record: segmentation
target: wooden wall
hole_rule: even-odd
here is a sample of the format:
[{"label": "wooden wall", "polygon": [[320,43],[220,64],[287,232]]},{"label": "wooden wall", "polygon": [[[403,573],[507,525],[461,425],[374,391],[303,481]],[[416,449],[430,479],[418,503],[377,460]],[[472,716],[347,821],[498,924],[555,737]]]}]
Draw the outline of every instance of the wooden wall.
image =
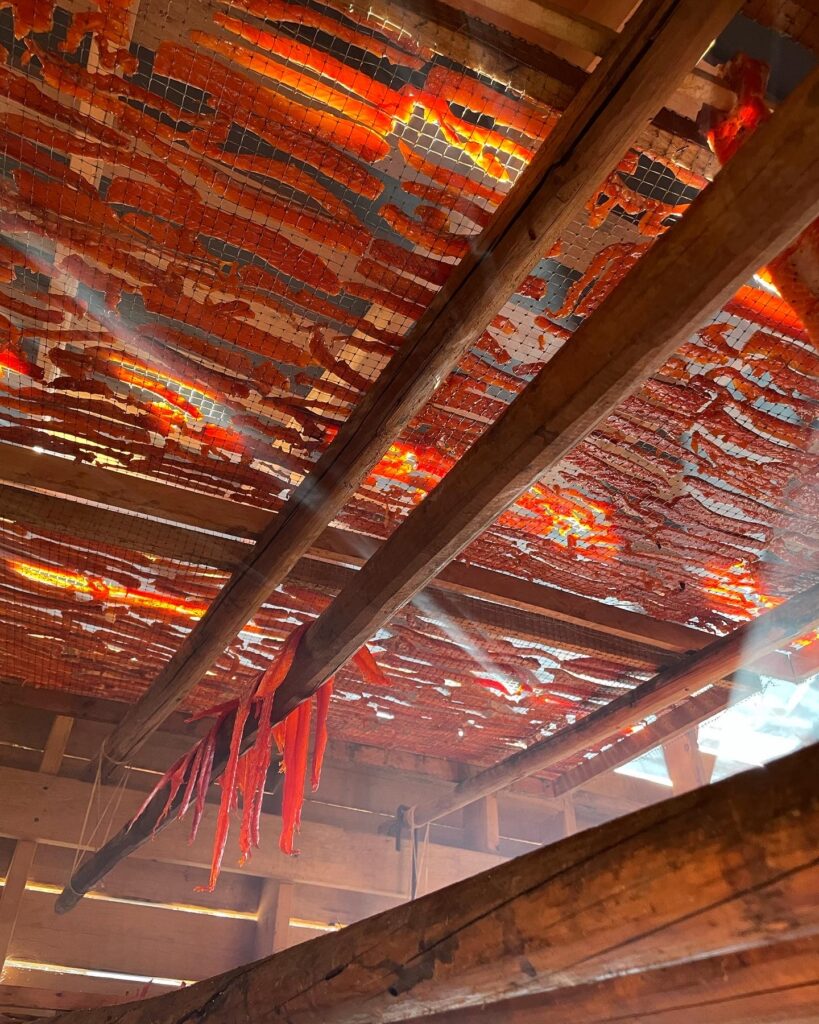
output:
[{"label": "wooden wall", "polygon": [[[110,828],[117,829],[131,815],[158,775],[190,741],[190,737],[167,729],[156,733],[137,756],[124,790],[110,785],[97,790],[80,776],[108,729],[111,707],[104,702],[85,703],[85,718],[75,720],[57,777],[42,774],[39,768],[54,715],[45,709],[5,704],[0,717],[0,873],[5,881],[17,839],[38,843],[0,982],[0,1007],[26,1007],[34,1014],[71,1004],[78,994],[89,999],[120,999],[143,989],[147,979],[195,981],[322,934],[330,927],[347,925],[403,902],[409,895],[410,853],[406,840],[398,852],[394,839],[378,832],[401,804],[437,796],[452,788],[468,768],[454,762],[338,745],[331,747],[321,789],[306,801],[300,857],[286,858],[278,852],[278,797],[274,790],[266,795],[262,847],[243,871],[237,867],[235,845],[229,844],[223,872],[214,894],[195,891],[206,882],[215,809],[210,805],[197,842],[186,846],[184,826],[173,826],[111,872],[99,889],[63,918],[53,913],[53,899],[71,875],[84,817],[91,802],[85,845],[97,846],[110,826],[107,817],[90,844],[87,832],[97,824],[99,809],[111,811]],[[565,835],[564,801],[545,798],[541,780],[531,780],[516,790],[500,796],[488,826],[485,818],[462,810],[431,829],[424,880],[430,891]],[[576,792],[573,805],[579,830],[667,796],[668,789],[609,775]],[[125,977],[89,977],[87,970]],[[167,990],[158,982],[150,990]]]}]

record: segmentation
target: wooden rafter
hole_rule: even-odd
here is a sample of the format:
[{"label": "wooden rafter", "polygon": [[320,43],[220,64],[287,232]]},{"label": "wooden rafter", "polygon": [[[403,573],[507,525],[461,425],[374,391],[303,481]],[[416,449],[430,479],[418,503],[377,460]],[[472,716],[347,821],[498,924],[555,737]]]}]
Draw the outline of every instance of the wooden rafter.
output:
[{"label": "wooden rafter", "polygon": [[[0,513],[26,525],[49,529],[57,521],[65,531],[131,550],[145,550],[183,560],[187,554],[197,564],[233,569],[242,557],[241,541],[255,540],[270,523],[272,513],[260,508],[34,452],[0,442],[0,479],[15,486],[0,486]],[[476,566],[453,562],[430,583],[435,589],[579,626],[663,651],[676,652],[699,649],[709,643],[709,633],[668,622]],[[357,569],[380,548],[379,540],[328,526],[292,571],[295,577],[307,582],[322,563],[334,567],[337,583],[346,583],[344,569]],[[81,499],[73,505],[59,499],[61,495]],[[232,535],[235,539],[217,537],[217,533]],[[32,486],[49,492],[31,491]],[[134,514],[125,516],[111,509]]]},{"label": "wooden rafter", "polygon": [[[624,612],[591,599],[565,594],[557,589],[524,584],[521,588],[530,601],[517,604],[510,598],[508,576],[470,566],[453,566],[453,572],[443,575],[420,600],[424,607],[434,609],[436,616],[477,626],[484,625],[510,636],[557,645],[566,650],[595,654],[614,654],[621,663],[654,669],[673,660],[673,652],[698,648],[708,642],[708,634],[632,612]],[[145,520],[109,510],[0,484],[0,514],[28,527],[51,529],[58,522],[63,534],[185,562],[227,570],[238,564],[247,545],[240,541],[194,531],[176,525],[156,523],[147,529]],[[340,530],[329,530],[292,571],[288,580],[310,586],[338,590],[350,583],[365,560],[362,553],[377,549],[371,538],[360,538]],[[612,652],[611,634],[630,642]]]},{"label": "wooden rafter", "polygon": [[[26,526],[50,530],[59,522],[61,532],[92,541],[228,571],[240,564],[250,541],[220,536],[216,532],[234,532],[240,522],[242,533],[259,533],[270,517],[264,510],[98,469],[0,444],[0,480],[12,479],[14,487],[0,483],[0,515]],[[655,668],[668,663],[676,653],[702,649],[713,637],[706,632],[500,573],[454,561],[429,583],[430,591],[421,602],[441,616],[504,630],[513,635],[563,646],[567,650],[613,655],[623,663]],[[351,583],[357,570],[380,548],[379,540],[329,526],[293,569],[289,577],[295,582],[338,590]],[[774,652],[756,666],[757,672],[788,679],[806,675],[799,657],[790,660]],[[611,651],[611,636],[635,645],[631,650]],[[36,479],[38,487],[58,492],[48,494],[25,487]],[[67,492],[86,501],[70,501],[59,495]],[[116,506],[138,514],[123,514]]]},{"label": "wooden rafter", "polygon": [[544,771],[591,748],[601,744],[708,685],[742,668],[744,664],[811,631],[819,621],[819,584],[805,593],[726,636],[715,641],[708,647],[588,715],[573,725],[535,743],[459,784],[450,795],[412,808],[407,814],[407,820],[419,827],[536,772]]},{"label": "wooden rafter", "polygon": [[678,737],[729,707],[734,698],[730,690],[719,688],[712,688],[701,695],[688,699],[685,703],[662,715],[659,720],[612,745],[592,758],[561,774],[551,782],[551,789],[555,797],[572,792],[605,774]]},{"label": "wooden rafter", "polygon": [[[651,374],[755,272],[788,243],[819,214],[819,153],[809,130],[819,104],[819,71],[813,72],[692,205],[683,219],[673,226],[575,333],[572,338],[418,507],[406,518],[306,634],[286,681],[277,693],[277,711],[285,713],[306,698],[501,513],[588,434]],[[661,47],[652,50],[663,60]]]},{"label": "wooden rafter", "polygon": [[713,2],[706,12],[693,0],[649,0],[643,3],[577,95],[488,228],[477,239],[473,253],[458,266],[445,287],[348,422],[270,526],[150,688],[108,740],[104,773],[126,758],[164,717],[174,710],[321,533],[414,414],[418,411],[545,251],[581,211],[590,194],[656,111],[658,97],[667,94],[696,62],[706,45],[728,21],[738,6],[736,0]]},{"label": "wooden rafter", "polygon": [[576,998],[577,987],[686,965],[697,978],[702,960],[739,954],[753,958],[773,945],[809,939],[819,933],[816,894],[819,877],[815,846],[819,840],[819,799],[814,782],[819,766],[819,746],[814,746],[766,767],[679,797],[566,840],[304,946],[148,1002],[66,1015],[64,1024],[162,1024],[184,1020],[251,1020],[255,1023],[331,1021],[342,1024],[365,1020],[403,1021],[456,1011],[467,1018],[469,1010],[511,999],[544,1000],[559,1020],[560,1000]]}]

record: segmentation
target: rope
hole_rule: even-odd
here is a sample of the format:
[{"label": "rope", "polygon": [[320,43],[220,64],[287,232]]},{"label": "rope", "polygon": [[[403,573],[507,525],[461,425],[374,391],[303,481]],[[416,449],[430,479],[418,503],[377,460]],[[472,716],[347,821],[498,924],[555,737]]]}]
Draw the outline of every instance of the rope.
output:
[{"label": "rope", "polygon": [[120,768],[126,767],[126,760],[118,760],[112,757],[106,750],[106,741],[103,741],[100,751],[100,758],[106,760],[113,765]]},{"label": "rope", "polygon": [[[103,758],[116,763],[106,755],[103,744],[101,755],[96,761],[95,774],[85,812],[78,842],[73,859],[66,888],[79,898],[85,894],[79,892],[73,887],[72,882],[86,849],[91,846],[106,819],[107,823],[102,841],[102,846],[108,841],[113,823],[119,809],[130,773],[130,767],[127,767],[121,779],[113,790],[104,808],[101,803],[102,793],[102,781],[101,777]],[[96,823],[91,831],[87,835],[93,804],[97,804]]]},{"label": "rope", "polygon": [[418,876],[421,881],[421,888],[422,894],[428,891],[429,877],[429,854],[430,832],[431,823],[427,823],[424,829],[424,836],[421,846],[421,850],[418,861]]},{"label": "rope", "polygon": [[415,899],[419,894],[419,883],[422,890],[426,891],[428,884],[430,822],[424,826],[424,836],[419,845],[419,829],[415,824],[414,816],[415,812],[415,807],[406,807],[402,809],[403,823],[409,828],[411,841],[411,864],[410,899]]},{"label": "rope", "polygon": [[[76,847],[69,878],[73,878],[85,847],[85,836],[91,812],[91,808],[100,785],[101,775],[101,768],[102,760],[98,759],[95,772],[95,777],[91,789],[82,824],[77,849]],[[75,891],[75,895],[79,895]]]}]

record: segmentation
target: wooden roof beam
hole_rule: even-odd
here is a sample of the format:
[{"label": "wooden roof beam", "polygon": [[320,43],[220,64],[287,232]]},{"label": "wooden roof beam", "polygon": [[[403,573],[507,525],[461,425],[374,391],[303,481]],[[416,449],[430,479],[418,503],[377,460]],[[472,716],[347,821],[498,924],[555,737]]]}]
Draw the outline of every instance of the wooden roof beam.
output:
[{"label": "wooden roof beam", "polygon": [[[230,571],[240,564],[251,537],[259,535],[272,516],[263,509],[146,480],[0,443],[0,481],[8,480],[15,486],[0,485],[0,515],[25,525],[51,530],[57,522],[62,532],[119,547]],[[506,626],[516,634],[551,642],[561,638],[543,618],[583,629],[583,636],[567,633],[561,637],[566,649],[594,651],[620,657],[606,642],[612,636],[641,646],[628,653],[631,662],[657,668],[667,663],[669,654],[702,649],[714,638],[707,632],[501,573],[453,561],[430,584],[430,598],[449,616],[491,626]],[[291,571],[292,580],[339,588],[352,580],[355,571],[381,547],[378,539],[329,526]],[[755,666],[756,672],[786,679],[800,679],[810,674],[812,660],[801,654],[788,657],[774,652]],[[523,613],[512,627],[508,614],[497,612],[498,606]],[[69,502],[58,495],[71,495],[84,501]],[[236,538],[214,536],[220,533],[239,534]],[[34,485],[52,493],[31,490]]]},{"label": "wooden roof beam", "polygon": [[[271,878],[284,882],[372,894],[396,900],[407,899],[410,870],[410,850],[406,843],[399,853],[392,837],[304,818],[300,838],[301,854],[297,857],[282,856],[277,839],[282,820],[279,814],[263,811],[260,832],[266,838],[249,863],[242,869],[236,856],[226,856],[222,872],[247,877]],[[49,776],[34,771],[0,766],[0,792],[3,804],[0,835],[42,844],[78,847],[84,812],[92,798],[103,800],[102,806],[116,807],[114,826],[130,821],[146,798],[144,790],[107,783],[95,788],[94,783],[63,776]],[[207,802],[197,838],[190,845],[179,831],[159,831],[151,841],[136,845],[135,859],[200,869],[196,882],[210,867],[219,804]],[[437,888],[503,862],[504,857],[432,841],[429,849],[428,872],[430,888]],[[64,882],[64,873],[54,881]]]},{"label": "wooden roof beam", "polygon": [[584,208],[586,200],[655,112],[658,103],[696,63],[701,52],[737,10],[738,0],[714,0],[705,11],[697,0],[645,0],[576,96],[487,229],[476,239],[474,252],[461,263],[384,372],[248,556],[148,690],[109,739],[103,773],[107,777],[186,696],[330,522],[403,429],[554,241]]},{"label": "wooden roof beam", "polygon": [[782,249],[819,214],[819,153],[810,131],[819,107],[819,71],[815,70],[732,160],[679,221],[653,247],[532,382],[418,507],[405,519],[305,635],[286,681],[277,692],[277,713],[285,714],[312,693],[390,618],[525,491],[553,467],[651,374],[757,270]]},{"label": "wooden roof beam", "polygon": [[729,688],[713,687],[704,693],[686,700],[682,705],[662,714],[657,721],[634,733],[612,744],[608,749],[564,772],[551,781],[551,788],[555,797],[570,793],[586,785],[592,780],[600,777],[624,765],[663,744],[673,740],[728,708],[736,699]]},{"label": "wooden roof beam", "polygon": [[[287,677],[275,693],[273,715],[279,721],[310,695],[504,508],[584,436],[669,355],[759,267],[780,251],[819,214],[819,154],[811,131],[819,104],[819,70],[815,70],[745,145],[679,222],[663,236],[510,408],[399,527],[355,579],[306,632]],[[648,698],[632,721],[732,672],[757,656],[807,631],[815,621],[818,587],[745,628],[705,649],[689,675],[660,675],[645,686],[662,691],[664,702],[655,707]],[[57,902],[65,910],[116,863],[148,838],[165,801],[157,798],[129,835],[118,835],[88,862]],[[492,791],[496,779],[483,773],[461,789],[459,807]],[[651,49],[663,67],[670,60],[665,50],[678,37],[676,33]],[[228,746],[223,741],[214,762],[223,765]],[[737,634],[752,644],[744,653],[736,647]],[[593,725],[583,739],[593,744]],[[691,685],[693,676],[702,673],[698,684]]]},{"label": "wooden roof beam", "polygon": [[[554,588],[522,583],[530,599],[530,607],[507,600],[509,576],[470,566],[453,566],[454,572],[435,581],[421,599],[422,610],[433,611],[436,616],[490,628],[514,636],[583,653],[608,654],[620,662],[642,668],[657,668],[674,660],[669,651],[697,649],[709,641],[709,634],[673,623],[665,623],[637,613],[625,612],[588,598],[566,594]],[[0,515],[26,526],[50,530],[59,522],[61,534],[190,563],[229,571],[240,563],[249,545],[242,541],[193,531],[173,524],[152,523],[147,529],[144,519],[100,507],[0,484]],[[327,529],[319,540],[322,547],[313,548],[295,565],[287,580],[337,590],[352,582],[366,555],[379,547],[372,538]],[[612,650],[612,634],[629,642]],[[790,665],[783,663],[783,670],[790,679]]]},{"label": "wooden roof beam", "polygon": [[[57,522],[66,532],[132,550],[141,550],[215,567],[234,569],[245,553],[240,542],[256,539],[271,522],[272,514],[267,510],[161,483],[0,443],[0,479],[15,486],[0,486],[0,515],[49,530]],[[623,609],[598,601],[479,567],[453,561],[429,584],[435,589],[550,618],[670,652],[701,649],[712,637],[706,632]],[[305,579],[321,563],[357,570],[382,544],[375,538],[328,526],[303,556],[310,565],[297,564],[293,574]],[[59,494],[82,499],[72,505],[60,501]],[[104,505],[137,515],[120,515],[98,507]],[[231,534],[237,539],[219,538],[214,533]],[[54,494],[32,491],[33,486]],[[152,521],[147,530],[144,516]]]},{"label": "wooden roof beam", "polygon": [[76,1012],[60,1018],[61,1024],[158,1024],[196,1019],[208,1024],[241,1019],[257,1024],[330,1022],[344,1024],[365,1020],[406,1021],[457,1011],[467,1020],[471,1009],[488,1013],[501,1000],[544,997],[558,1020],[562,996],[571,1001],[579,986],[687,964],[691,979],[699,979],[703,959],[741,954],[752,957],[772,944],[806,940],[819,933],[817,838],[819,834],[819,796],[814,783],[819,767],[819,746],[815,745],[765,767],[673,799],[564,840],[438,892],[360,922],[317,941],[159,998],[112,1008]]},{"label": "wooden roof beam", "polygon": [[[473,34],[475,21],[483,22],[497,30],[499,36],[507,34],[531,45],[544,46],[546,36],[596,56],[604,55],[618,34],[615,30],[547,0],[495,0],[489,4],[484,0],[397,0],[397,6],[410,9],[410,16],[425,15],[433,22],[455,28],[462,26],[463,34]],[[497,45],[503,45],[499,39]]]},{"label": "wooden roof beam", "polygon": [[489,794],[496,792],[523,778],[551,768],[605,742],[710,684],[735,672],[754,659],[807,633],[819,623],[819,587],[819,583],[808,591],[714,642],[703,651],[693,655],[581,719],[573,725],[539,741],[457,785],[451,794],[410,809],[405,818],[412,825],[420,827]]},{"label": "wooden roof beam", "polygon": [[819,953],[819,937],[810,937],[698,960],[695,967],[690,963],[677,964],[635,974],[621,974],[598,981],[517,999],[513,998],[476,1010],[446,1012],[423,1017],[423,1024],[539,1024],[551,1019],[564,1024],[683,1024],[799,1024],[815,1024],[819,990],[815,967]]}]

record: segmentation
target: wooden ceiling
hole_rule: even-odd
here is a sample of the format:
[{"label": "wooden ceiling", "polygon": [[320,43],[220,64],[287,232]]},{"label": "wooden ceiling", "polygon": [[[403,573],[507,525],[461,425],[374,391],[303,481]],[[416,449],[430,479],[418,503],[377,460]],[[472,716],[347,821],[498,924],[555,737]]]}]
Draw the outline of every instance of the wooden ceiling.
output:
[{"label": "wooden ceiling", "polygon": [[[0,41],[8,52],[0,88],[0,241],[9,267],[0,286],[0,515],[1,793],[7,794],[0,952],[10,954],[5,1005],[31,1010],[64,1008],[42,966],[62,967],[58,985],[104,1001],[134,992],[137,977],[192,981],[405,900],[412,854],[379,832],[404,804],[432,825],[424,889],[432,890],[539,845],[660,798],[662,786],[625,786],[610,770],[662,743],[677,792],[709,778],[690,731],[767,675],[800,680],[816,674],[816,547],[815,338],[756,273],[819,213],[817,154],[803,127],[815,104],[805,84],[721,173],[702,128],[738,97],[702,55],[742,6],[735,0],[583,3],[295,3],[291,0],[101,2],[89,19],[81,2],[34,5],[32,34],[20,0],[0,12]],[[211,706],[248,684],[298,624],[309,626],[275,708],[283,715],[338,670],[329,772],[307,811],[300,859],[262,850],[243,877],[228,869],[224,900],[189,894],[207,866],[206,840],[181,853],[179,832],[131,835],[136,861],[91,860],[79,924],[53,922],[49,905],[77,866],[74,850],[112,835],[194,734],[177,712]],[[809,3],[781,13],[749,2],[739,21],[816,52]],[[367,641],[390,684],[380,690],[344,664]],[[80,825],[98,785],[111,815],[91,841]],[[267,834],[281,802],[273,781],[264,800]],[[119,926],[134,938],[127,951],[109,941]],[[752,630],[740,624],[780,604]]]}]

